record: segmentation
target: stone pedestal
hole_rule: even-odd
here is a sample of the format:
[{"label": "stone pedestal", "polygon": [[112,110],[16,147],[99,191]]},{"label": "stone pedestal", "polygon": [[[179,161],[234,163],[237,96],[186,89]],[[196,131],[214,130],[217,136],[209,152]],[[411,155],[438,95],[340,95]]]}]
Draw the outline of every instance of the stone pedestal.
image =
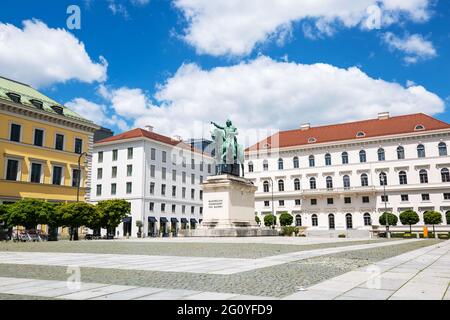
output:
[{"label": "stone pedestal", "polygon": [[272,235],[277,235],[277,231],[270,229],[262,229],[255,221],[254,194],[257,189],[248,179],[226,174],[225,175],[209,176],[203,184],[203,220],[200,226],[196,229],[190,232],[190,236],[209,236],[226,237]]}]

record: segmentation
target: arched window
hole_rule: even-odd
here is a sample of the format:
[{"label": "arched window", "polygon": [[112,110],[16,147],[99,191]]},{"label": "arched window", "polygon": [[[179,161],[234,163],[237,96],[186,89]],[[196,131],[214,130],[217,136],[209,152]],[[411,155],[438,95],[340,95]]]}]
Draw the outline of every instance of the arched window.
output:
[{"label": "arched window", "polygon": [[447,147],[445,143],[444,142],[440,142],[438,146],[439,152],[439,156],[447,156]]},{"label": "arched window", "polygon": [[371,226],[372,224],[371,216],[370,213],[364,213],[363,217],[364,221],[364,225],[367,226]]},{"label": "arched window", "polygon": [[299,215],[296,215],[295,220],[295,226],[302,226],[302,220],[301,215],[297,214]]},{"label": "arched window", "polygon": [[328,152],[326,155],[325,153],[325,164],[326,166],[330,166],[331,164],[331,156]]},{"label": "arched window", "polygon": [[380,185],[381,186],[387,185],[387,174],[385,172],[381,172],[379,175]]},{"label": "arched window", "polygon": [[333,181],[331,176],[327,176],[329,177],[326,177],[326,188],[329,189],[333,189]]},{"label": "arched window", "polygon": [[420,159],[421,158],[425,157],[425,149],[424,145],[420,144],[417,147],[417,155]]},{"label": "arched window", "polygon": [[284,192],[284,182],[283,180],[279,180],[278,183],[278,191],[282,192],[283,190]]},{"label": "arched window", "polygon": [[378,156],[378,161],[385,161],[385,152],[383,148],[379,148],[377,152]]},{"label": "arched window", "polygon": [[314,167],[315,165],[315,159],[313,155],[310,155],[309,158],[309,165],[310,167]]},{"label": "arched window", "polygon": [[295,168],[299,168],[299,159],[296,155],[293,159],[293,167]]},{"label": "arched window", "polygon": [[343,184],[344,188],[350,188],[350,179],[348,175],[344,175],[343,178]]},{"label": "arched window", "polygon": [[404,148],[403,146],[399,146],[398,148],[397,146],[397,157],[399,160],[404,159],[405,159],[405,153]]},{"label": "arched window", "polygon": [[329,229],[335,229],[335,219],[334,214],[329,214],[328,217]]},{"label": "arched window", "polygon": [[342,164],[348,164],[348,154],[347,152],[343,152],[341,155],[342,159]]},{"label": "arched window", "polygon": [[279,158],[278,161],[278,170],[283,170],[284,166],[283,159]]},{"label": "arched window", "polygon": [[265,192],[269,192],[269,183],[268,181],[264,181],[263,184],[263,191]]},{"label": "arched window", "polygon": [[269,161],[265,160],[263,162],[263,171],[268,171],[268,162]]},{"label": "arched window", "polygon": [[361,186],[368,186],[368,175],[366,173],[362,173],[360,179],[361,177]]},{"label": "arched window", "polygon": [[366,153],[365,150],[361,150],[359,153],[360,162],[363,163],[367,161],[366,157]]},{"label": "arched window", "polygon": [[441,178],[442,182],[450,182],[450,174],[449,169],[445,168],[441,169]]},{"label": "arched window", "polygon": [[311,177],[309,183],[310,181],[310,189],[316,189],[316,179],[313,177]]},{"label": "arched window", "polygon": [[352,214],[348,213],[347,213],[345,217],[346,217],[346,228],[348,229],[352,229],[353,227]]},{"label": "arched window", "polygon": [[300,190],[300,179],[296,178],[294,181],[294,189],[297,190],[295,191]]},{"label": "arched window", "polygon": [[318,218],[316,214],[313,214],[311,218],[312,218],[312,226],[318,226]]},{"label": "arched window", "polygon": [[248,172],[253,172],[254,170],[253,163],[251,160],[248,164]]},{"label": "arched window", "polygon": [[424,169],[420,170],[419,173],[420,183],[428,183],[428,174],[426,170]]},{"label": "arched window", "polygon": [[400,171],[399,174],[399,184],[402,185],[406,185],[407,183],[407,175],[405,171]]}]

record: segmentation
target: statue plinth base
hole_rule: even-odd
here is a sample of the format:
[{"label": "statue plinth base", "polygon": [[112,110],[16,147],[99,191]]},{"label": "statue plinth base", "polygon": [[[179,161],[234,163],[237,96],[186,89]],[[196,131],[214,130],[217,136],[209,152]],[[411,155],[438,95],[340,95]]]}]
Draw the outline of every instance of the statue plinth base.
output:
[{"label": "statue plinth base", "polygon": [[257,188],[247,179],[227,174],[223,175],[209,176],[202,185],[203,193],[203,214],[204,218],[200,226],[196,229],[187,231],[185,236],[222,237],[242,237],[247,236],[278,235],[277,231],[272,229],[262,229],[255,221],[254,195]]}]

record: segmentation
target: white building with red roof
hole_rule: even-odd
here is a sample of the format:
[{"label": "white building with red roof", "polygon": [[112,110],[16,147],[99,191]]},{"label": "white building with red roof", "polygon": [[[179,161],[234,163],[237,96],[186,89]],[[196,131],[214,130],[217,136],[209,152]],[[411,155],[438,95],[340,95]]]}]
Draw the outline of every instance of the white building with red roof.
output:
[{"label": "white building with red roof", "polygon": [[113,199],[124,199],[131,203],[131,215],[123,221],[115,231],[115,236],[121,237],[128,235],[136,238],[138,230],[135,222],[140,220],[143,224],[142,232],[143,236],[161,236],[176,235],[180,229],[193,228],[202,221],[202,197],[201,182],[214,172],[213,159],[209,156],[185,143],[179,138],[172,138],[153,132],[152,126],[145,129],[138,128],[95,142],[92,162],[91,193],[90,202],[95,203],[102,200]]},{"label": "white building with red roof", "polygon": [[[379,223],[379,216],[387,210],[397,215],[406,209],[413,209],[419,214],[420,220],[419,225],[423,225],[423,213],[431,210],[441,212],[443,216],[443,224],[447,224],[445,215],[450,209],[450,157],[447,150],[450,140],[450,125],[422,113],[390,117],[388,113],[380,113],[376,119],[315,127],[305,124],[298,129],[280,132],[246,149],[245,176],[253,181],[258,188],[255,197],[255,213],[263,219],[264,215],[275,213],[288,212],[294,216],[294,224],[332,235],[344,233],[348,230],[368,230]],[[386,176],[386,185],[382,185]]]}]

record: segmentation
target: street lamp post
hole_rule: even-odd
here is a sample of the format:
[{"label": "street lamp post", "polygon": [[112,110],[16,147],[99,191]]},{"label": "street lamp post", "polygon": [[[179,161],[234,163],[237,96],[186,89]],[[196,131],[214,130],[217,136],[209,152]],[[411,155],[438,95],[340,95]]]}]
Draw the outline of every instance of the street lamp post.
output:
[{"label": "street lamp post", "polygon": [[274,218],[274,223],[273,227],[275,228],[276,224],[276,216],[274,210],[274,200],[273,189],[274,191],[273,186],[273,181],[271,177],[269,177],[269,179],[271,183],[271,194],[272,210],[272,214]]}]

